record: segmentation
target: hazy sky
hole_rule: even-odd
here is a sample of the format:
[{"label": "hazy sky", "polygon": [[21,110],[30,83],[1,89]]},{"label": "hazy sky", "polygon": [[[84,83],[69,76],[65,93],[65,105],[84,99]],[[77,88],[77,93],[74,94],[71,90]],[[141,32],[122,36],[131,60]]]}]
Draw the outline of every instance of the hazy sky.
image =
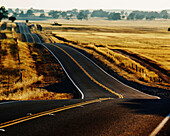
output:
[{"label": "hazy sky", "polygon": [[27,9],[33,7],[31,8],[46,9],[50,9],[63,10],[76,8],[79,9],[127,9],[146,10],[157,10],[170,9],[170,0],[0,0],[0,6],[4,6],[7,8],[25,8]]}]

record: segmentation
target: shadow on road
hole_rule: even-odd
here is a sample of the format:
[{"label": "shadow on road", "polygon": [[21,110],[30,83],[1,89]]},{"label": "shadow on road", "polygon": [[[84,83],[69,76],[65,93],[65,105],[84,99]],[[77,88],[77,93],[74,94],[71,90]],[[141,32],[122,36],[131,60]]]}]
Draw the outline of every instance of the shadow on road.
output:
[{"label": "shadow on road", "polygon": [[132,110],[132,112],[139,114],[150,115],[167,116],[170,112],[170,99],[166,99],[156,100],[152,99],[154,100],[148,99],[150,100],[142,99],[144,100],[138,99],[134,99],[136,100],[128,100],[123,103],[119,104],[124,107]]}]

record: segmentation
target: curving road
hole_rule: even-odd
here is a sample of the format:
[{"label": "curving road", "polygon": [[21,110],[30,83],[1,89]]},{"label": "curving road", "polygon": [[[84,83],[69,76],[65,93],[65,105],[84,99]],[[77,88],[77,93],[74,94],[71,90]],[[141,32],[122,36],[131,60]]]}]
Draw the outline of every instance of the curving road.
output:
[{"label": "curving road", "polygon": [[28,27],[25,23],[16,23],[16,25],[17,25],[19,29],[19,33],[23,34],[25,36],[26,42],[35,43],[36,42],[37,43],[41,43],[41,41],[38,35],[34,33],[31,33]]},{"label": "curving road", "polygon": [[80,96],[82,99],[87,98],[104,98],[108,97],[117,98],[137,98],[152,99],[156,99],[159,97],[149,95],[141,92],[137,90],[122,83],[107,73],[85,56],[76,50],[66,45],[62,44],[53,44],[41,43],[41,41],[39,37],[35,34],[30,33],[29,29],[25,23],[16,23],[19,27],[19,32],[25,34],[28,43],[29,42],[34,42],[38,43],[48,49],[54,57],[58,60],[65,71],[65,72],[72,82],[77,88],[79,90]]},{"label": "curving road", "polygon": [[157,97],[148,95],[143,93],[124,84],[108,74],[93,62],[85,56],[76,50],[66,45],[62,44],[50,44],[44,43],[46,44],[41,44],[46,48],[59,60],[70,77],[83,93],[85,96],[85,98],[99,98],[104,97],[125,98],[140,98],[155,99],[159,97]]},{"label": "curving road", "polygon": [[[49,50],[53,56],[57,59],[72,82],[77,88],[82,99],[41,101],[20,101],[4,102],[0,103],[0,136],[11,136],[15,135],[20,136],[57,136],[55,135],[64,136],[119,136],[149,136],[162,135],[166,136],[170,135],[169,127],[170,129],[170,100],[159,100],[158,97],[145,94],[122,83],[108,74],[88,58],[76,50],[64,44],[52,44],[42,43],[38,36],[29,32],[28,28],[25,24],[19,23],[18,24],[20,32],[24,34],[27,42],[35,42]],[[127,99],[114,99],[116,98],[129,98]]]}]

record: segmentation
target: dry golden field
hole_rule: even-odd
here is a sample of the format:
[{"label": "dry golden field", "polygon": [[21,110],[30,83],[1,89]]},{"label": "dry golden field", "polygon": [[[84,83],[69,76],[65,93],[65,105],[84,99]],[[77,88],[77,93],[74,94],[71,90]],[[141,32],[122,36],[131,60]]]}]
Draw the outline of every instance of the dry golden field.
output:
[{"label": "dry golden field", "polygon": [[[29,22],[32,23],[41,24],[43,28],[43,32],[40,32],[35,29],[31,31],[36,32],[42,37],[44,42],[48,42],[53,41],[68,44],[82,49],[91,54],[98,60],[118,74],[131,81],[137,82],[148,86],[152,86],[160,88],[170,89],[170,32],[168,32],[168,27],[170,27],[170,20],[140,21],[112,21],[97,19],[91,19],[87,21],[71,20],[64,20],[62,19],[38,22]],[[66,93],[62,93],[62,90],[46,90],[45,87],[49,85],[55,85],[65,83],[66,78],[60,66],[55,62],[47,51],[37,48],[35,45],[19,41],[20,37],[13,29],[16,25],[8,22],[5,30],[1,30],[0,35],[1,46],[0,51],[0,80],[1,84],[0,89],[0,100],[22,100],[45,99],[70,99],[74,96],[68,92],[72,89],[64,88]],[[62,26],[52,26],[53,21],[62,24]],[[17,42],[12,39],[16,37],[19,38]],[[4,33],[6,37],[3,39]]]},{"label": "dry golden field", "polygon": [[[17,43],[13,38],[19,37],[16,32],[13,31],[12,26],[15,27],[15,24],[9,23],[7,23],[7,26],[5,30],[1,30],[0,35],[0,100],[34,100],[57,99],[71,99],[73,96],[69,91],[62,93],[62,89],[60,92],[50,91],[44,88],[45,86],[54,84],[55,83],[59,83],[66,79],[66,76],[65,76],[63,71],[59,64],[55,61],[51,62],[49,53],[46,51],[42,52],[44,53],[43,55],[39,49],[34,47],[35,45],[33,44],[25,43],[21,41],[17,40]],[[45,75],[40,71],[42,71],[47,75]],[[46,55],[47,56],[49,56],[47,61]],[[36,58],[35,60],[35,56],[36,54]],[[51,65],[51,67],[48,66]]]},{"label": "dry golden field", "polygon": [[[121,75],[125,77],[130,80],[139,82],[146,85],[155,86],[163,88],[169,88],[169,84],[170,82],[169,78],[170,66],[170,32],[168,32],[168,27],[170,27],[170,20],[140,21],[115,21],[101,20],[99,19],[97,20],[80,21],[76,20],[67,21],[63,20],[54,21],[63,24],[62,26],[52,26],[47,23],[41,23],[46,33],[51,33],[51,32],[57,36],[62,37],[69,41],[68,43],[75,43],[71,45],[77,44],[80,47],[82,47],[97,57],[98,55],[94,53],[94,50],[103,54],[109,57],[114,62],[114,66],[108,61],[98,57],[101,61],[105,61],[113,69]],[[56,39],[55,38],[56,42],[62,42]],[[136,70],[136,66],[139,68]],[[118,66],[118,68],[115,67]]]}]

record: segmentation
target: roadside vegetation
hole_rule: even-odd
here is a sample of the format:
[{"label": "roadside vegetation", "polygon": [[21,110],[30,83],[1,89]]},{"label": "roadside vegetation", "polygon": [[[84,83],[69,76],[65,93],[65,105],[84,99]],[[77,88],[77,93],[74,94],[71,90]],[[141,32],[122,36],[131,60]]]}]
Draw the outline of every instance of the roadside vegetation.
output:
[{"label": "roadside vegetation", "polygon": [[45,50],[41,52],[40,49],[33,44],[27,43],[22,42],[18,40],[14,40],[18,35],[13,30],[13,25],[15,28],[15,24],[7,23],[5,29],[0,31],[0,100],[35,100],[58,99],[69,99],[73,98],[73,96],[68,89],[64,91],[66,92],[62,92],[62,87],[60,87],[61,90],[52,90],[45,87],[48,86],[59,83],[62,84],[63,81],[67,80],[65,75],[59,64],[54,60],[52,56]]},{"label": "roadside vegetation", "polygon": [[[7,11],[3,5],[0,9],[0,20],[7,18],[11,21],[0,23],[1,28],[0,33],[0,80],[1,84],[0,93],[0,100],[11,100],[56,99],[70,99],[76,96],[73,85],[71,85],[60,66],[46,49],[42,48],[37,44],[22,42],[25,41],[24,35],[18,33],[18,28],[14,22],[17,19],[23,19],[27,18],[36,19],[38,14],[40,19],[51,19],[49,22],[45,21],[45,23],[30,22],[27,19],[27,24],[31,31],[38,34],[42,42],[49,43],[65,43],[70,45],[79,49],[85,50],[91,58],[97,60],[101,66],[112,73],[115,73],[129,81],[143,85],[165,89],[170,89],[170,39],[169,41],[170,34],[168,30],[170,22],[169,19],[170,18],[169,11],[165,10],[158,12],[153,11],[149,12],[139,11],[105,11],[101,9],[99,10],[80,10],[75,9],[66,11],[60,11],[52,10],[47,12],[31,8],[26,11],[18,9],[8,9]],[[62,86],[67,83],[67,87]]]}]

